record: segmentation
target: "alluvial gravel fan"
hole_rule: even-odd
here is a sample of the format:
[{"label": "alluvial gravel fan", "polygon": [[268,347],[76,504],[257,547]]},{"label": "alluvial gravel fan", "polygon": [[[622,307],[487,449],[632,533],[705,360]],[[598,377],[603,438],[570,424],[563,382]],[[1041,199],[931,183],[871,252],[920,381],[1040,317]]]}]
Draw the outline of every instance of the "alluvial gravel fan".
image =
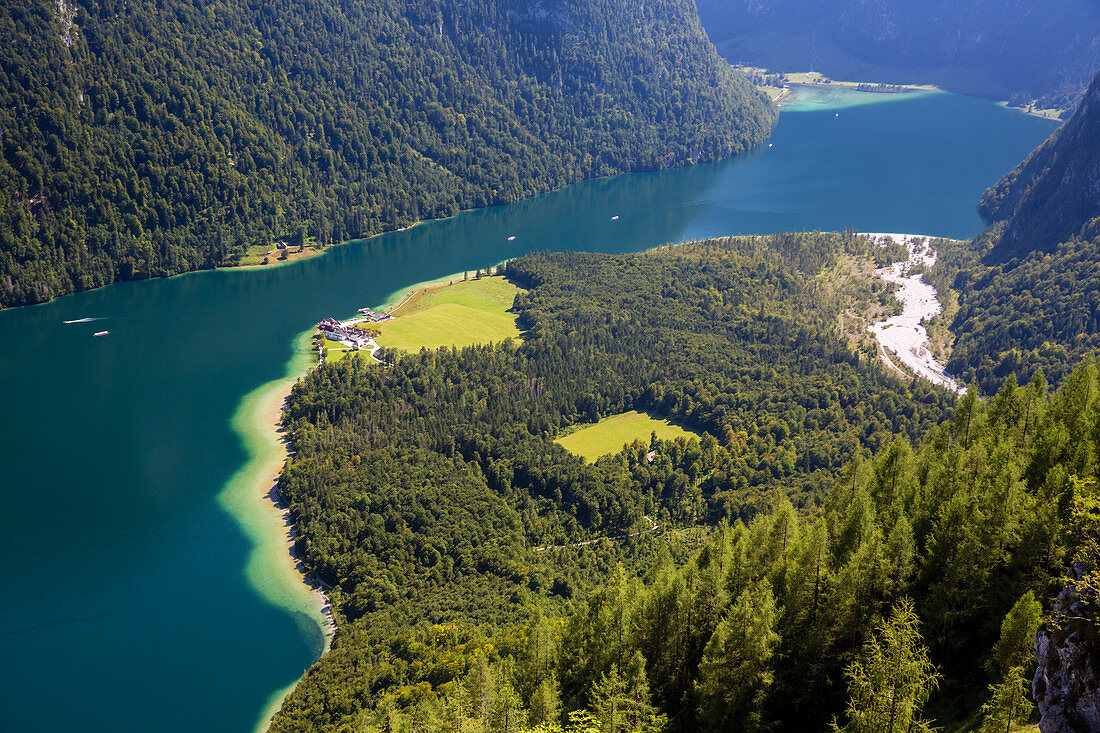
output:
[{"label": "alluvial gravel fan", "polygon": [[689,0],[530,2],[499,0],[421,0],[299,3],[288,0],[230,1],[214,6],[192,0],[165,0],[154,5],[131,0],[33,0],[0,8],[0,306],[28,304],[118,281],[234,264],[250,248],[267,248],[280,238],[307,237],[322,245],[472,208],[509,202],[588,177],[685,165],[742,151],[766,139],[776,115],[765,99],[716,55]]}]

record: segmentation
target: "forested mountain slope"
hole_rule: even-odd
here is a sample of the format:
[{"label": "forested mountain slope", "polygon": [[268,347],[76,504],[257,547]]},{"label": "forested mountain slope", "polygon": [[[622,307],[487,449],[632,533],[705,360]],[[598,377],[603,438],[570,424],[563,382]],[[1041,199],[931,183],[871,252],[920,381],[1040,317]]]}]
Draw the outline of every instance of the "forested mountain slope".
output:
[{"label": "forested mountain slope", "polygon": [[804,71],[812,68],[832,77],[897,83],[932,82],[956,91],[1008,97],[1017,91],[1034,98],[1066,87],[1079,89],[1100,66],[1100,7],[1089,0],[994,0],[909,2],[900,0],[699,0],[699,13],[710,36],[731,61],[753,63],[781,71]]},{"label": "forested mountain slope", "polygon": [[[834,331],[838,314],[862,299],[890,298],[887,291],[839,289],[831,276],[839,258],[904,257],[849,233],[784,235],[711,241],[635,255],[533,254],[507,264],[507,275],[531,290],[514,303],[527,338],[516,343],[397,356],[391,367],[379,368],[354,359],[322,365],[295,387],[286,417],[297,452],[280,477],[280,489],[302,531],[299,547],[308,566],[336,588],[332,597],[342,624],[333,649],[311,670],[276,718],[274,730],[332,730],[385,716],[390,708],[432,709],[470,673],[500,677],[501,668],[481,669],[526,645],[521,627],[536,607],[559,618],[619,561],[639,571],[665,546],[683,557],[698,543],[681,542],[724,522],[752,517],[783,497],[806,513],[822,502],[848,461],[921,437],[949,412],[955,396],[920,382],[906,385],[887,375],[878,360],[858,357]],[[703,434],[701,440],[644,440],[590,465],[553,442],[567,427],[632,409],[669,417]],[[546,675],[557,663],[544,645],[538,668],[509,679],[512,718],[536,696],[561,696],[570,710],[588,706],[587,680],[565,676],[608,673],[605,657],[562,666],[556,689]],[[561,545],[648,527],[644,514],[674,533],[652,545],[645,540],[536,552],[539,545]],[[666,686],[690,684],[691,670],[672,676],[648,670],[653,686],[662,685],[661,707],[671,716],[694,715]],[[438,730],[462,729],[453,719],[436,716]]]},{"label": "forested mountain slope", "polygon": [[[833,719],[847,733],[948,730],[1008,731],[1028,722],[1037,702],[1043,731],[1096,731],[1100,638],[1100,594],[1097,589],[1100,542],[1096,461],[1100,387],[1094,362],[1080,366],[1056,395],[1048,395],[1041,379],[1020,388],[1011,377],[993,399],[981,402],[973,392],[960,400],[953,418],[929,433],[917,450],[899,439],[870,460],[854,461],[834,484],[819,514],[802,518],[785,502],[747,523],[718,529],[693,560],[678,565],[665,553],[639,581],[614,572],[604,586],[569,613],[553,648],[552,678],[568,707],[586,703],[607,728],[610,698],[620,701],[619,715],[634,719],[620,730],[661,731],[622,700],[640,700],[670,717],[668,731],[825,731]],[[445,697],[444,710],[462,710],[461,694]],[[1037,661],[1032,642],[1038,628],[1045,655]],[[517,669],[523,669],[531,652],[519,647]],[[1072,563],[1074,581],[1063,575]],[[1050,613],[1056,596],[1064,602]]]},{"label": "forested mountain slope", "polygon": [[[1059,383],[1078,360],[1100,349],[1100,151],[1100,76],[1096,77],[1074,115],[1020,165],[986,193],[981,202],[982,213],[995,222],[975,244],[970,262],[959,264],[956,287],[960,295],[960,309],[951,328],[957,338],[948,369],[966,381],[977,380],[987,392],[1009,374],[1026,381],[1041,367],[1052,383]],[[951,268],[949,259],[941,266]]]},{"label": "forested mountain slope", "polygon": [[1086,94],[1069,120],[1017,167],[986,192],[980,203],[980,212],[987,220],[1007,222],[989,258],[999,261],[1025,256],[1035,250],[1050,252],[1059,244],[1079,235],[1088,236],[1097,225],[1096,217],[1100,217],[1100,73],[1092,81]]},{"label": "forested mountain slope", "polygon": [[477,206],[508,202],[591,176],[683,165],[736,153],[765,140],[776,115],[763,98],[721,60],[703,33],[691,0],[538,2],[521,0],[362,0],[228,0],[214,4],[183,0],[147,3],[136,0],[33,0],[0,7],[0,306],[26,304],[111,282],[232,264],[249,245],[265,245],[301,231],[326,244]]}]

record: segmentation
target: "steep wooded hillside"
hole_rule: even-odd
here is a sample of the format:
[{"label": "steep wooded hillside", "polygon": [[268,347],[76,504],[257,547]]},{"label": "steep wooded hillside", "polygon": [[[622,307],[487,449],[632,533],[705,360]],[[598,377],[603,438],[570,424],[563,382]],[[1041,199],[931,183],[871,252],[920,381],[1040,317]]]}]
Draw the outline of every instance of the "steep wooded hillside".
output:
[{"label": "steep wooded hillside", "polygon": [[[981,203],[982,214],[995,222],[973,247],[970,260],[944,280],[954,279],[961,303],[952,327],[957,342],[947,368],[964,381],[977,381],[987,392],[1011,373],[1026,381],[1040,368],[1052,383],[1060,383],[1078,360],[1100,349],[1100,114],[1100,77],[1096,78],[1071,118],[1012,172],[985,193]],[[947,259],[937,267],[948,268],[953,266]]]},{"label": "steep wooded hillside", "polygon": [[1016,168],[985,193],[980,204],[981,213],[989,220],[1007,222],[990,256],[998,261],[1024,256],[1035,250],[1050,252],[1059,244],[1079,235],[1087,235],[1096,225],[1096,217],[1100,216],[1100,75],[1096,75],[1072,117]]},{"label": "steep wooded hillside", "polygon": [[766,101],[722,61],[706,38],[690,0],[530,2],[518,0],[451,0],[351,1],[229,0],[213,4],[184,0],[145,3],[138,0],[36,0],[0,5],[0,306],[26,304],[111,282],[231,264],[250,246],[269,247],[274,239],[304,235],[326,244],[477,206],[508,202],[591,176],[683,165],[739,152],[765,139],[775,118]]},{"label": "steep wooded hillside", "polygon": [[943,0],[916,3],[896,0],[699,0],[699,11],[709,35],[731,61],[756,63],[779,71],[804,71],[811,68],[833,77],[898,83],[932,82],[956,91],[1009,97],[1018,91],[1031,98],[1065,88],[1080,88],[1100,65],[1100,7],[1088,0],[976,0],[964,4]]}]

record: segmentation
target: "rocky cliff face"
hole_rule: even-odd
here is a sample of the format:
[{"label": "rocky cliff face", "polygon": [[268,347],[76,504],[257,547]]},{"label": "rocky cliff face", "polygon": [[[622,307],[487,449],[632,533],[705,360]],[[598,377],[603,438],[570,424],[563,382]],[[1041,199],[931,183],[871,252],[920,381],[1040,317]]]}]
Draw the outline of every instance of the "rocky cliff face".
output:
[{"label": "rocky cliff face", "polygon": [[1075,583],[1085,576],[1086,566],[1079,562],[1070,569],[1070,581],[1057,598],[1054,608],[1054,623],[1046,626],[1036,635],[1035,646],[1038,665],[1032,684],[1032,691],[1040,712],[1040,730],[1044,733],[1094,733],[1100,730],[1100,638],[1095,622],[1089,619],[1092,607],[1080,599]]},{"label": "rocky cliff face", "polygon": [[1050,252],[1059,244],[1079,235],[1094,235],[1100,215],[1100,73],[1094,77],[1086,94],[1070,119],[1023,162],[985,193],[979,206],[984,217],[992,221],[1008,220],[1003,233],[991,256],[992,261],[1002,262],[1037,250]]}]

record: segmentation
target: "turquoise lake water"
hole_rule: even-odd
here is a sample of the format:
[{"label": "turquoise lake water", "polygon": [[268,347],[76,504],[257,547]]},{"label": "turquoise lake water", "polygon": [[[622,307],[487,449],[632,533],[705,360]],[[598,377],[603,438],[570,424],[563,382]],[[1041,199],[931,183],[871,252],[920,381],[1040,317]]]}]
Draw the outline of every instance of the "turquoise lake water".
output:
[{"label": "turquoise lake water", "polygon": [[[313,624],[263,600],[242,572],[249,542],[215,498],[246,455],[229,421],[243,395],[284,373],[293,337],[326,315],[347,316],[409,284],[479,267],[538,248],[627,252],[709,235],[842,228],[969,237],[984,228],[975,208],[981,193],[1053,131],[1054,124],[971,98],[942,94],[885,99],[848,95],[807,95],[783,112],[770,144],[744,156],[693,168],[591,181],[509,206],[473,212],[333,249],[320,257],[274,270],[209,272],[161,280],[125,283],[30,308],[0,313],[0,494],[5,522],[0,538],[0,731],[251,731],[269,695],[294,681],[316,659],[321,640]],[[63,320],[102,318],[66,326]]]}]

